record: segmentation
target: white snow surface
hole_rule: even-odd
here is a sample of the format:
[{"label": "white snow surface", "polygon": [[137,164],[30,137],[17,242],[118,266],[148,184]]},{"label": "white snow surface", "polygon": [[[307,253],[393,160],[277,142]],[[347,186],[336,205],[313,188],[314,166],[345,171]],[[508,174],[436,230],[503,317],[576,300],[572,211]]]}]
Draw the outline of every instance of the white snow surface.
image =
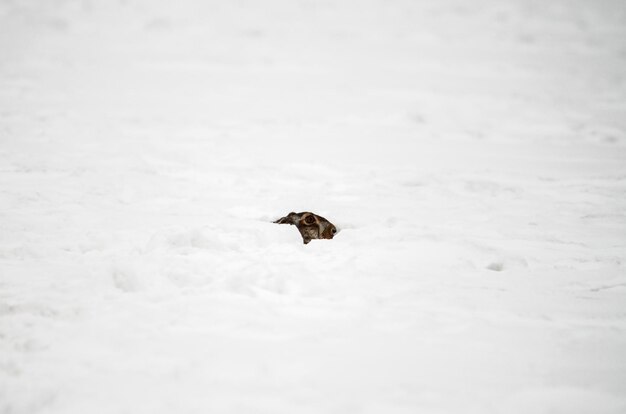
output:
[{"label": "white snow surface", "polygon": [[[480,1],[442,0],[96,1],[1,0],[0,4],[0,413],[342,413],[626,413],[626,3],[622,0]],[[334,222],[340,230],[334,240],[314,240],[305,247],[295,227],[271,223],[291,211],[312,211]]]}]

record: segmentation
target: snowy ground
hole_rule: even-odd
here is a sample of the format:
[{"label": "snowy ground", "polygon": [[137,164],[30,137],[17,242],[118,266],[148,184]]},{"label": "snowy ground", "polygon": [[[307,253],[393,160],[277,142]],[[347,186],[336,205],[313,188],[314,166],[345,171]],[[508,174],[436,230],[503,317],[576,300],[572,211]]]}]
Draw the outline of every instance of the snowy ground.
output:
[{"label": "snowy ground", "polygon": [[[347,1],[4,1],[0,1],[0,414],[51,413],[626,413],[626,3],[622,1],[383,0]],[[288,212],[306,210],[326,216],[342,230],[334,240],[303,244],[295,228],[270,223]]]}]

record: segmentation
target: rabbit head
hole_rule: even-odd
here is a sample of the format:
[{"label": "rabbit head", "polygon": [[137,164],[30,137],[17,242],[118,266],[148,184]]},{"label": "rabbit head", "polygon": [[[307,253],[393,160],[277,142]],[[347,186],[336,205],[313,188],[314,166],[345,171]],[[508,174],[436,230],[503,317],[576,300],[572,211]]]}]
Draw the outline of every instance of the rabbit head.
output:
[{"label": "rabbit head", "polygon": [[303,212],[299,213],[291,212],[286,216],[274,222],[280,224],[288,224],[295,225],[298,229],[303,239],[304,244],[308,244],[313,239],[332,239],[337,232],[337,228],[325,218],[310,212]]}]

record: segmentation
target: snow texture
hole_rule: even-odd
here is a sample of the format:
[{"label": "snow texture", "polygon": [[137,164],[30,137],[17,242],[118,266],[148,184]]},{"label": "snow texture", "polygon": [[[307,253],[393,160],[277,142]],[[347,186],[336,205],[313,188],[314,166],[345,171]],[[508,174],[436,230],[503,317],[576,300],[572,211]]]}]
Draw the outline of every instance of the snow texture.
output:
[{"label": "snow texture", "polygon": [[[0,414],[197,413],[508,413],[626,413],[626,3],[622,0],[480,1],[443,0],[93,1],[0,0]],[[335,240],[314,240],[305,247],[295,227],[270,223],[292,211],[314,211],[340,228]]]}]

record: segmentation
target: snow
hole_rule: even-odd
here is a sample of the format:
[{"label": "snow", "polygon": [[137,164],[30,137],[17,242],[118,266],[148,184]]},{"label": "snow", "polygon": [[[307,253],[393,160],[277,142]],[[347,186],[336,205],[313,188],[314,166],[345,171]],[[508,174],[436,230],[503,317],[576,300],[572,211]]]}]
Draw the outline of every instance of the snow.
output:
[{"label": "snow", "polygon": [[[410,0],[217,2],[145,0],[48,2],[8,0],[0,3],[0,412],[7,414],[40,413],[624,413],[626,406],[626,10],[623,0],[581,1]],[[292,211],[312,211],[331,220],[341,230],[333,240],[314,240],[304,247],[296,228],[270,223]]]}]

